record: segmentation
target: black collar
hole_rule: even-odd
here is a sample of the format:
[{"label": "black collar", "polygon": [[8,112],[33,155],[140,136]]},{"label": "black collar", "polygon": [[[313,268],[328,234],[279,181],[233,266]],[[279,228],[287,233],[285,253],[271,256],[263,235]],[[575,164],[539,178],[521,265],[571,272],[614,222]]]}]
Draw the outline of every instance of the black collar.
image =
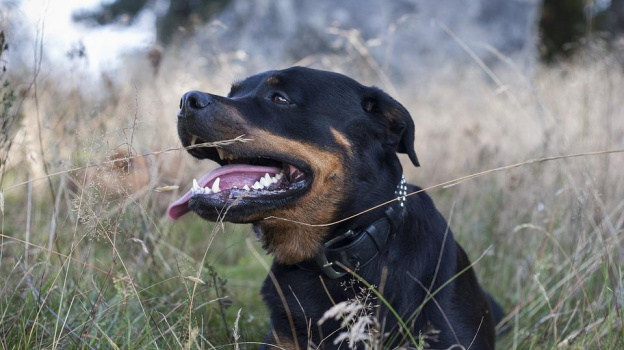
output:
[{"label": "black collar", "polygon": [[344,266],[350,270],[363,267],[372,261],[380,254],[397,231],[398,226],[402,223],[405,211],[405,197],[407,190],[406,180],[402,175],[400,183],[395,191],[396,201],[392,202],[385,211],[385,216],[374,222],[366,228],[359,230],[351,230],[326,242],[314,261],[304,262],[296,265],[305,270],[313,270],[320,269],[329,279],[339,279],[348,273],[340,266]]}]

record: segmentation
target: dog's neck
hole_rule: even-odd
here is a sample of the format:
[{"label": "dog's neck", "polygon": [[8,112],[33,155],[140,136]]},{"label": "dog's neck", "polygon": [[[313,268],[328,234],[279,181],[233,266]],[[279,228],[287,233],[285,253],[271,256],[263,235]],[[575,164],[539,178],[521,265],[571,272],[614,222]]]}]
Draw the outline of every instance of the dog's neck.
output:
[{"label": "dog's neck", "polygon": [[314,263],[308,262],[297,264],[300,268],[307,270],[315,266],[331,279],[337,279],[359,268],[363,267],[374,260],[386,247],[404,220],[406,210],[405,206],[407,191],[407,185],[403,175],[395,190],[394,199],[385,206],[384,216],[362,229],[349,229],[344,233],[337,236],[324,243],[316,257]]}]

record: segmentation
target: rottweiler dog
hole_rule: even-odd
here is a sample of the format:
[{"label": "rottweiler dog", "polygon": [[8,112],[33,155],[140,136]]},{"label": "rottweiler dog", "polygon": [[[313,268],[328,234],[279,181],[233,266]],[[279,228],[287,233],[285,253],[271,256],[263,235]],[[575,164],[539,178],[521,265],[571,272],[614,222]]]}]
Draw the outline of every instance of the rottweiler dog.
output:
[{"label": "rottweiler dog", "polygon": [[417,346],[414,341],[432,349],[467,348],[474,349],[495,349],[495,325],[503,315],[502,310],[480,286],[465,252],[456,242],[444,219],[425,192],[405,196],[421,189],[405,183],[397,152],[407,154],[414,166],[420,166],[414,148],[415,126],[409,113],[400,103],[378,88],[365,86],[342,74],[300,67],[288,69],[264,72],[233,84],[227,98],[193,90],[182,97],[178,117],[178,133],[184,147],[245,136],[246,142],[234,142],[218,148],[198,147],[187,150],[193,157],[215,161],[221,166],[193,181],[192,189],[169,207],[169,216],[175,220],[191,210],[208,221],[223,220],[236,223],[251,223],[258,234],[265,250],[274,256],[271,271],[262,288],[262,295],[270,310],[271,326],[264,343],[291,349],[321,348],[328,349],[349,348],[345,341],[335,341],[344,331],[338,318],[319,322],[325,312],[340,302],[357,299],[359,291],[352,283],[374,286],[380,294],[373,308],[382,347]]}]

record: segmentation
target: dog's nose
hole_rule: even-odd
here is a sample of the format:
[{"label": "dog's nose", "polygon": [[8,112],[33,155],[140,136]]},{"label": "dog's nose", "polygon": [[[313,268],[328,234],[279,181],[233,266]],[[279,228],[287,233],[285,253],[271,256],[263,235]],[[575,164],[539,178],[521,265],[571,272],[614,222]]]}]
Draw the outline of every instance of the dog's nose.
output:
[{"label": "dog's nose", "polygon": [[195,111],[204,109],[209,106],[213,102],[209,94],[204,93],[197,91],[191,91],[184,94],[181,99],[180,103],[180,107],[181,111]]}]

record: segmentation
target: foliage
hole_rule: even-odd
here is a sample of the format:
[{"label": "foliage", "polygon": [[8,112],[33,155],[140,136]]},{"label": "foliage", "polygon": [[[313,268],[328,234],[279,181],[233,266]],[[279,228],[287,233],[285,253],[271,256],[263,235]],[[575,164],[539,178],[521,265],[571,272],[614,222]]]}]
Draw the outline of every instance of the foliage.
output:
[{"label": "foliage", "polygon": [[[19,112],[21,103],[18,99],[14,87],[6,76],[7,69],[2,56],[9,50],[9,45],[6,39],[6,35],[4,31],[0,31],[0,64],[2,64],[2,73],[0,73],[0,80],[2,80],[0,87],[0,94],[1,98],[0,103],[0,169],[3,170],[8,158],[15,132],[15,127],[20,115]],[[0,186],[3,182],[4,176],[4,170],[0,176]]]},{"label": "foliage", "polygon": [[[220,12],[231,0],[172,0],[168,2],[167,11],[158,17],[157,22],[157,36],[160,43],[165,44],[169,44],[176,34],[180,32],[180,27],[189,33],[193,31],[193,26],[200,25],[206,22]],[[150,2],[146,0],[117,0],[101,5],[97,10],[82,10],[75,13],[73,17],[75,21],[103,25],[114,23],[131,24],[141,11],[150,7]]]},{"label": "foliage", "polygon": [[[231,78],[240,78],[245,67],[223,58],[218,69],[205,76],[187,68],[204,65],[203,56],[185,52],[166,51],[161,75],[154,76],[144,61],[128,59],[121,84],[104,78],[94,82],[75,71],[50,71],[38,80],[37,101],[26,99],[16,135],[21,135],[2,170],[5,174],[0,247],[0,347],[8,349],[57,348],[177,349],[256,348],[263,339],[269,324],[259,291],[270,257],[258,254],[260,248],[249,226],[206,223],[190,215],[173,224],[166,217],[166,206],[211,164],[194,160],[178,147],[174,118],[181,93],[200,85],[206,91],[226,92]],[[622,320],[624,287],[622,274],[624,222],[624,157],[618,153],[530,164],[429,191],[473,262],[482,284],[501,302],[509,315],[499,327],[498,349],[616,349],[624,346]],[[363,77],[383,77],[377,66],[365,65],[361,56],[310,58],[314,67],[342,71],[348,66],[363,70],[360,80],[397,92],[392,95],[404,103],[416,122],[416,149],[423,168],[404,167],[408,181],[426,187],[484,170],[546,156],[623,148],[624,120],[621,116],[624,75],[619,60],[606,51],[588,52],[561,66],[541,67],[529,78],[515,71],[492,82],[483,80],[483,71],[464,67],[412,90]],[[340,305],[354,312],[344,338],[363,342],[370,348],[383,348],[368,306],[368,289],[362,292],[364,305]],[[412,335],[422,347],[435,331]]]}]

